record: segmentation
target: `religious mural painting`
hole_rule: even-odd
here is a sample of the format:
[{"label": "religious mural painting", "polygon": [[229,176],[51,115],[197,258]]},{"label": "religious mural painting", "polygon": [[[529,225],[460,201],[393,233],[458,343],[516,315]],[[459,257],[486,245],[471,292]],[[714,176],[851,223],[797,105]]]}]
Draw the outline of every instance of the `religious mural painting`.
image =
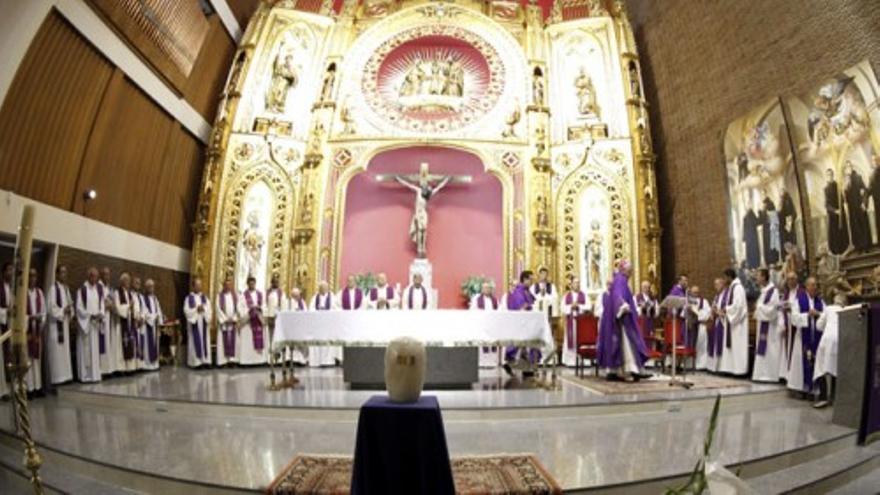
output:
[{"label": "religious mural painting", "polygon": [[747,272],[763,266],[779,271],[786,263],[795,264],[806,255],[803,221],[795,160],[789,140],[789,134],[780,100],[774,98],[727,125],[723,140],[724,159],[730,205],[730,226],[733,260],[737,268]]},{"label": "religious mural painting", "polygon": [[880,243],[880,110],[878,106],[880,86],[870,64],[866,61],[844,71],[818,85],[806,94],[786,99],[791,134],[808,201],[808,218],[812,252],[818,257],[829,257],[838,262],[842,255],[862,252]]}]

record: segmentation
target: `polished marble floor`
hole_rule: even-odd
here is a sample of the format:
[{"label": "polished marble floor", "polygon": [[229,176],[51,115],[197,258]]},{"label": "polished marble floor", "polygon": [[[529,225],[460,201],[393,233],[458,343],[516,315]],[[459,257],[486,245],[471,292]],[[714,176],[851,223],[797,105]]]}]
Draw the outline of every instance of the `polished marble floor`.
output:
[{"label": "polished marble floor", "polygon": [[[146,398],[169,401],[203,402],[242,405],[311,408],[357,409],[376,391],[350,390],[342,378],[342,372],[340,368],[302,369],[296,372],[301,381],[296,388],[277,391],[267,391],[268,368],[251,368],[200,370],[191,370],[187,368],[165,367],[159,371],[126,377],[115,377],[96,384],[78,385],[65,385],[65,389],[91,393]],[[480,381],[469,390],[441,390],[428,392],[439,397],[445,409],[497,409],[575,406],[692,399],[713,396],[717,393],[731,395],[778,391],[783,388],[778,385],[758,384],[743,380],[742,386],[717,390],[686,390],[673,388],[661,394],[631,394],[606,396],[585,387],[563,380],[559,380],[560,389],[551,391],[526,385],[508,377],[500,370],[482,369],[480,373]],[[574,374],[571,369],[560,369],[561,373]]]},{"label": "polished marble floor", "polygon": [[[65,400],[60,395],[32,401],[32,427],[38,442],[55,450],[138,471],[212,484],[251,489],[262,489],[297,453],[352,454],[354,447],[356,421],[238,415],[223,416],[186,413],[126,407],[117,396],[101,395],[101,403]],[[452,456],[506,453],[535,453],[564,488],[593,487],[685,473],[692,467],[703,442],[711,406],[661,412],[588,415],[574,408],[570,416],[547,418],[538,413],[519,419],[444,420],[450,451]],[[723,463],[751,460],[850,435],[851,430],[830,424],[830,411],[816,411],[803,402],[792,400],[780,394],[767,394],[746,402],[732,402],[723,406],[717,433],[716,450]],[[205,372],[206,384],[194,391],[190,388],[193,374],[183,373],[178,393],[188,397],[214,397],[208,392],[212,379],[229,391],[256,378],[257,373]],[[0,429],[12,429],[11,406],[3,402],[0,406]],[[141,379],[108,381],[102,387],[137,387]],[[472,393],[506,396],[511,392],[479,390]],[[154,388],[170,394],[173,381]],[[147,382],[163,383],[163,374],[154,374]],[[350,399],[333,399],[330,404],[347,405]],[[445,410],[450,402],[441,395],[440,404]],[[544,391],[521,390],[525,393],[550,394]],[[507,399],[491,398],[497,405]]]}]

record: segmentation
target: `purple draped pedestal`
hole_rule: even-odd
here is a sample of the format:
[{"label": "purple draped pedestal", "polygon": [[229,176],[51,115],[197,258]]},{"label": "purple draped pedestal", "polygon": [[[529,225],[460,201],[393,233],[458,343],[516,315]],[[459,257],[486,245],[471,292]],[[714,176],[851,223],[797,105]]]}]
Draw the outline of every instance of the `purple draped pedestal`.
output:
[{"label": "purple draped pedestal", "polygon": [[386,395],[374,395],[361,408],[358,424],[351,485],[351,495],[406,493],[433,494],[454,494],[454,486],[440,407],[436,396],[423,396],[415,403],[394,403]]}]

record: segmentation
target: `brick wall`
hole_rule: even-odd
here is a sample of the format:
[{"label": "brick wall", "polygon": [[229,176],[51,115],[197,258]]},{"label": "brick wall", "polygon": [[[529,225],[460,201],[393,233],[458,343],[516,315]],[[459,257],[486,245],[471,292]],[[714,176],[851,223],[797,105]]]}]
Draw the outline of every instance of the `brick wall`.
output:
[{"label": "brick wall", "polygon": [[774,96],[804,93],[839,71],[868,58],[880,73],[880,0],[627,0],[640,52],[653,127],[652,132],[658,158],[657,175],[661,222],[664,232],[662,244],[664,292],[673,283],[676,271],[687,271],[695,282],[706,288],[730,259],[727,194],[722,161],[722,133],[729,122]]}]

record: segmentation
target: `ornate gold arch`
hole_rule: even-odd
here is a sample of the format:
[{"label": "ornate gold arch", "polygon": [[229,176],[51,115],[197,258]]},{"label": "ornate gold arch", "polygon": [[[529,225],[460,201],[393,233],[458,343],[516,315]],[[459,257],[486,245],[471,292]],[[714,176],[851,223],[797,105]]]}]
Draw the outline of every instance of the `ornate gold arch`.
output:
[{"label": "ornate gold arch", "polygon": [[355,176],[367,170],[369,163],[377,156],[385,152],[417,146],[426,146],[459,150],[476,156],[484,166],[484,171],[497,178],[502,186],[502,227],[504,248],[502,274],[505,280],[496,282],[501,284],[510,278],[514,264],[514,253],[516,249],[512,233],[514,214],[515,184],[509,170],[499,165],[485,153],[475,148],[456,143],[444,143],[432,142],[428,144],[421,142],[401,142],[376,147],[359,155],[356,164],[350,164],[343,169],[336,183],[333,211],[337,213],[333,217],[332,235],[329,246],[321,246],[320,251],[329,248],[330,254],[328,281],[333,285],[340,273],[342,241],[348,185]]},{"label": "ornate gold arch", "polygon": [[291,232],[289,227],[292,221],[295,202],[292,179],[284,169],[268,161],[264,161],[239,170],[229,180],[231,185],[227,191],[223,202],[224,208],[220,217],[221,232],[216,267],[212,274],[212,288],[216,286],[222,279],[235,274],[239,241],[241,237],[241,221],[245,199],[251,187],[261,181],[265,183],[272,192],[274,214],[270,223],[267,262],[270,276],[277,274],[282,280],[286,280],[290,254]]},{"label": "ornate gold arch", "polygon": [[580,228],[578,215],[580,198],[592,184],[607,192],[610,208],[611,228],[611,262],[622,259],[629,259],[634,263],[635,273],[638,273],[638,259],[632,255],[638,252],[637,239],[633,230],[636,220],[630,200],[630,194],[627,181],[597,167],[587,165],[569,174],[561,186],[557,197],[558,255],[558,275],[560,281],[569,275],[580,273]]}]

